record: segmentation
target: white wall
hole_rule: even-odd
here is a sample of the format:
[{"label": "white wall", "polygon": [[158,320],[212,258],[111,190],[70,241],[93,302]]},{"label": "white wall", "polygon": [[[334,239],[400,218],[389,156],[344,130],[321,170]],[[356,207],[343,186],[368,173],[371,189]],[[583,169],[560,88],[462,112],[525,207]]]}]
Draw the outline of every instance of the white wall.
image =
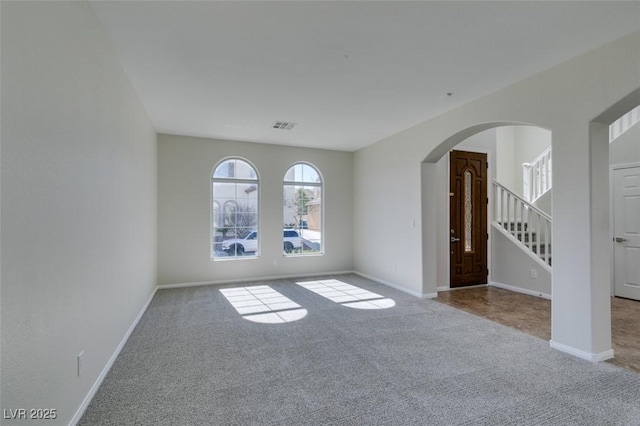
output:
[{"label": "white wall", "polygon": [[522,188],[517,186],[516,169],[516,155],[515,130],[518,126],[505,126],[496,129],[496,180],[502,185],[517,194],[522,195]]},{"label": "white wall", "polygon": [[[492,245],[492,258],[494,259],[491,276],[491,280],[494,285],[528,294],[550,298],[551,292],[551,274],[528,254],[524,249],[517,245],[500,231],[491,226],[490,230]],[[535,278],[530,271],[534,271]]]},{"label": "white wall", "polygon": [[[352,230],[354,217],[353,202],[352,153],[261,144],[167,135],[158,135],[158,176],[159,180],[158,211],[159,230],[158,237],[159,284],[205,283],[341,271],[353,270],[353,251],[362,249],[358,243],[354,247]],[[248,159],[256,168],[260,178],[260,224],[261,254],[259,258],[215,261],[210,260],[210,238],[211,172],[220,160],[230,155]],[[283,257],[282,248],[283,204],[283,180],[285,172],[294,162],[305,161],[314,164],[324,177],[323,197],[325,205],[324,218],[324,256]],[[358,222],[371,213],[367,211],[357,211],[354,219]],[[384,246],[384,241],[378,241],[378,245]]]},{"label": "white wall", "polygon": [[552,204],[553,192],[553,188],[552,188],[533,202],[532,204],[539,209],[551,216],[553,216]]},{"label": "white wall", "polygon": [[[2,341],[1,401],[3,409],[30,408],[56,408],[57,419],[46,424],[69,424],[156,285],[156,135],[142,107],[129,84],[88,5],[82,2],[2,2],[2,101],[1,225]],[[77,377],[76,356],[84,350],[84,368],[81,377]],[[24,420],[3,420],[3,425],[31,423]]]},{"label": "white wall", "polygon": [[[447,151],[473,133],[496,125],[531,124],[551,130],[554,138],[554,216],[553,339],[557,347],[570,348],[583,357],[600,357],[610,353],[610,325],[609,288],[598,284],[603,276],[606,283],[610,268],[608,256],[601,256],[598,247],[609,247],[608,190],[598,183],[608,168],[608,146],[598,126],[591,126],[590,121],[639,88],[640,60],[628,52],[637,52],[640,45],[640,32],[638,32],[399,133],[355,153],[354,164],[355,209],[370,213],[354,225],[355,239],[361,249],[354,252],[355,269],[408,290],[427,294],[435,292],[437,284],[437,192],[436,163]],[[398,225],[392,234],[383,226],[395,221]],[[402,216],[398,221],[397,206],[403,206]],[[387,239],[388,245],[383,250],[378,242]],[[417,219],[417,228],[410,226]],[[604,121],[614,117],[602,116]]]},{"label": "white wall", "polygon": [[636,163],[640,163],[640,123],[638,123],[631,128],[610,144],[610,165],[618,165]]},{"label": "white wall", "polygon": [[532,126],[506,126],[497,129],[497,180],[503,185],[521,197],[523,196],[523,177],[522,164],[531,162],[539,156],[544,151],[551,146],[551,132],[543,128]]},{"label": "white wall", "polygon": [[539,127],[529,126],[516,126],[514,130],[514,141],[515,143],[513,168],[515,167],[514,173],[515,181],[515,185],[519,190],[518,194],[522,196],[523,180],[522,164],[531,162],[551,146],[551,141],[552,135],[550,131]]}]

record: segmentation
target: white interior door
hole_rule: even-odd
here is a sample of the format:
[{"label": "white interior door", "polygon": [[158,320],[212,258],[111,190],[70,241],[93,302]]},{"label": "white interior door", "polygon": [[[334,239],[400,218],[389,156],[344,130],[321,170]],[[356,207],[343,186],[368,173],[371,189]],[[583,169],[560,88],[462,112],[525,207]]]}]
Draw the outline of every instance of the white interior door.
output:
[{"label": "white interior door", "polygon": [[615,295],[640,301],[640,167],[634,167],[614,170],[614,279]]}]

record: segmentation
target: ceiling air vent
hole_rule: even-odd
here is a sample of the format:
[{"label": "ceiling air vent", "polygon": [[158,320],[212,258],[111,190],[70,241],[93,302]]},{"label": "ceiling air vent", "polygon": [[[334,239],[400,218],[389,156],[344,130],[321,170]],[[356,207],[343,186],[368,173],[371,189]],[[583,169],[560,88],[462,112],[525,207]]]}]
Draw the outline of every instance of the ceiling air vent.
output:
[{"label": "ceiling air vent", "polygon": [[272,127],[275,129],[287,130],[291,130],[297,124],[295,123],[282,121],[278,121],[274,123]]}]

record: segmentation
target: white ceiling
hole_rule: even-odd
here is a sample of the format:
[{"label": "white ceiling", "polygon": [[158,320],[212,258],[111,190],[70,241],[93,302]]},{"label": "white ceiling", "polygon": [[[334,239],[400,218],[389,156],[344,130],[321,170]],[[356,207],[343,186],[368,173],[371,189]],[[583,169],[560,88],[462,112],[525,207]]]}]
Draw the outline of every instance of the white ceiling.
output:
[{"label": "white ceiling", "polygon": [[[498,2],[399,2],[336,1],[328,2],[90,1],[158,133],[164,133],[353,151],[627,34],[640,30],[640,1]],[[272,129],[273,122],[281,120],[298,123],[292,131]]]}]

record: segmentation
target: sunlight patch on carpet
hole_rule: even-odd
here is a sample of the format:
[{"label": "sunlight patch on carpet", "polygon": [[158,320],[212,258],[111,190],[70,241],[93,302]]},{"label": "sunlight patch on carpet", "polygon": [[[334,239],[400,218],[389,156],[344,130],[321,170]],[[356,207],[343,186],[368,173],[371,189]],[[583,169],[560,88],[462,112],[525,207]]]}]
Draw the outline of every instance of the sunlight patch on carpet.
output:
[{"label": "sunlight patch on carpet", "polygon": [[295,283],[302,287],[343,306],[358,309],[387,309],[395,306],[395,301],[391,299],[350,284],[334,279],[327,280],[318,280]]},{"label": "sunlight patch on carpet", "polygon": [[290,322],[299,320],[303,318],[307,315],[307,310],[280,293],[268,286],[263,285],[261,286],[239,287],[234,288],[220,289],[222,294],[243,318],[252,322],[273,324]]}]

